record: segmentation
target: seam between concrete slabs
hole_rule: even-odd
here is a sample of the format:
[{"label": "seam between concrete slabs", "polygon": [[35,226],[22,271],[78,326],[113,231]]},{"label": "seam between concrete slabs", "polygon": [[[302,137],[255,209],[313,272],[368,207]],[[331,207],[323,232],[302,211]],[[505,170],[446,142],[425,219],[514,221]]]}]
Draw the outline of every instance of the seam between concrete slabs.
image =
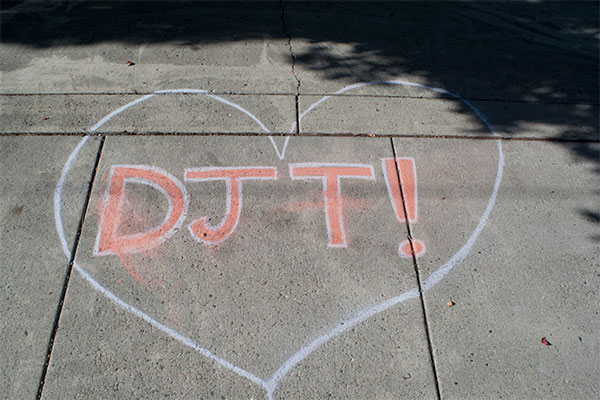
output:
[{"label": "seam between concrete slabs", "polygon": [[59,328],[61,316],[69,285],[74,263],[78,248],[83,226],[88,209],[92,191],[101,157],[105,139],[104,135],[99,144],[86,195],[85,200],[80,217],[77,230],[72,249],[64,282],[56,312],[52,330],[48,344],[47,351],[42,372],[40,379],[36,398],[39,400],[42,399],[45,382],[51,359],[54,344]]},{"label": "seam between concrete slabs", "polygon": [[[410,245],[415,276],[417,282],[421,307],[423,318],[423,322],[432,371],[434,380],[436,396],[438,400],[441,400],[441,395],[440,386],[434,352],[427,312],[426,304],[424,298],[424,293],[420,271],[415,251],[410,222],[408,215],[403,184],[398,164],[395,161],[396,173],[396,178],[398,182],[400,190],[400,195],[402,200],[402,204],[407,232],[407,237]],[[397,152],[393,137],[390,140],[394,161],[397,159]]]},{"label": "seam between concrete slabs", "polygon": [[[246,96],[306,96],[304,97],[315,96],[346,97],[355,98],[376,98],[428,100],[435,101],[451,99],[450,97],[437,97],[383,94],[354,94],[344,93],[340,94],[323,92],[308,93],[290,92],[246,92],[224,91],[211,91],[210,94],[219,95]],[[158,93],[151,91],[135,91],[131,92],[79,92],[31,93],[0,93],[0,97],[23,97],[46,96],[122,96],[146,95],[153,94],[157,96],[166,95],[170,95],[167,93]],[[468,101],[478,102],[493,102],[523,104],[574,105],[600,106],[600,102],[578,101],[558,101],[536,100],[528,100],[504,98],[472,97],[463,98]],[[299,91],[300,81],[293,72],[297,80],[298,84],[297,90]],[[189,93],[182,93],[182,95],[187,95],[192,96],[197,94]]]},{"label": "seam between concrete slabs", "polygon": [[133,131],[106,131],[99,133],[91,132],[85,133],[81,131],[71,131],[28,132],[23,131],[19,132],[0,132],[0,137],[5,136],[77,136],[81,137],[88,136],[171,136],[175,137],[182,136],[198,136],[202,137],[219,136],[264,137],[274,136],[277,137],[332,137],[355,138],[403,138],[426,139],[459,140],[477,140],[539,142],[572,143],[600,143],[600,139],[586,139],[551,137],[522,137],[494,136],[440,135],[391,134],[379,133],[379,134],[356,132],[358,133],[336,133],[314,132],[288,133],[290,132],[271,132],[267,133],[257,132],[200,132],[188,131],[180,132],[176,131],[172,132],[156,131],[137,132]]}]

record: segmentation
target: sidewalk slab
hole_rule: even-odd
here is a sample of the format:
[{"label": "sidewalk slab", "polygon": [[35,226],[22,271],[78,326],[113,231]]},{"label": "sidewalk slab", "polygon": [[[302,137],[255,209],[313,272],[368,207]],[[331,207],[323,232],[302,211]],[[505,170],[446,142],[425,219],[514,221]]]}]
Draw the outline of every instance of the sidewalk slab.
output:
[{"label": "sidewalk slab", "polygon": [[[458,99],[443,95],[426,98],[372,97],[367,92],[381,87],[390,92],[394,87],[398,93],[406,92],[407,87],[398,85],[377,85],[353,90],[346,92],[354,94],[350,96],[333,96],[321,103],[301,119],[300,127],[303,133],[348,134],[374,134],[385,135],[454,136],[492,137],[493,135],[467,105]],[[488,101],[470,101],[470,103],[481,111],[500,136],[508,138],[544,138],[576,140],[600,140],[599,113],[599,106],[579,104],[553,104]],[[299,109],[300,115],[324,97],[323,96],[299,96]],[[410,88],[414,95],[419,96],[423,94],[429,96],[434,92],[426,89]]]},{"label": "sidewalk slab", "polygon": [[303,3],[285,2],[285,19],[295,57],[295,72],[301,82],[300,94],[332,93],[347,85],[375,80],[403,79],[450,90],[467,98],[598,103],[597,89],[599,85],[598,60],[598,8],[592,3],[569,4],[561,2],[543,3],[513,2],[509,4],[446,2],[439,3],[417,2],[392,2],[374,5],[359,3]]},{"label": "sidewalk slab", "polygon": [[[3,76],[2,93],[131,93],[135,91],[142,93],[168,88],[202,88],[219,92],[246,93],[295,93],[296,82],[291,72],[291,57],[281,18],[281,6],[276,2],[227,4],[209,3],[120,2],[92,3],[84,2],[60,4],[27,2],[1,12],[3,45],[0,49],[0,67]],[[136,65],[125,65],[129,60]]]},{"label": "sidewalk slab", "polygon": [[591,140],[600,141],[600,109],[598,105],[584,104],[554,104],[532,103],[488,102],[473,101],[472,104],[479,109],[500,136],[508,138],[545,138],[567,140]]},{"label": "sidewalk slab", "polygon": [[[600,260],[598,214],[600,207],[598,188],[600,183],[597,160],[600,149],[597,143],[589,145],[587,158],[578,144],[531,142],[503,142],[506,165],[496,204],[484,229],[465,261],[458,265],[438,284],[425,293],[428,322],[430,326],[442,396],[449,399],[500,397],[577,398],[596,398],[600,392],[597,377],[600,373],[600,342],[596,333],[600,330],[598,296]],[[440,209],[440,197],[452,198],[454,188],[435,185],[420,191],[421,219],[410,227],[414,236],[449,253],[456,250],[449,237],[466,235],[460,228],[444,238],[438,230],[428,228],[428,211],[432,209],[437,218],[451,225],[470,216],[459,209]],[[449,148],[454,140],[426,142],[408,139],[394,139],[396,146],[422,153],[422,163],[437,163],[436,147]],[[440,261],[431,254],[417,260],[424,281],[439,267]],[[490,185],[481,186],[479,182],[464,182],[473,188],[473,197],[461,199],[461,203],[471,203],[490,196]],[[541,341],[545,337],[553,346],[545,346]],[[421,173],[420,182],[428,178]],[[589,154],[596,154],[595,160],[589,158]],[[463,146],[477,146],[470,142]]]},{"label": "sidewalk slab", "polygon": [[[260,120],[269,131],[288,132],[295,119],[295,100],[293,96],[222,95],[212,98],[200,93],[162,93],[135,105],[125,112],[114,117],[99,129],[97,133],[130,133],[134,134],[155,133],[220,133],[224,132],[265,133],[264,129],[248,115],[223,102],[230,102],[243,108]],[[0,133],[22,132],[39,133],[70,133],[85,132],[110,113],[143,97],[142,95],[38,95],[34,96],[0,96],[2,114],[6,117],[6,122],[0,129]]]},{"label": "sidewalk slab", "polygon": [[[315,132],[329,134],[341,133],[346,134],[353,134],[414,135],[492,135],[489,131],[472,112],[467,112],[463,103],[458,100],[449,98],[426,99],[404,98],[385,98],[375,97],[342,96],[331,97],[316,106],[303,117],[300,122],[301,131],[305,133]],[[323,96],[299,96],[299,109],[301,115],[313,105],[323,98]],[[352,92],[365,93],[365,87]],[[405,86],[396,86],[399,91],[405,91]],[[420,89],[420,92],[430,94],[430,90]]]},{"label": "sidewalk slab", "polygon": [[20,133],[24,132],[33,133],[84,133],[97,122],[111,112],[141,96],[137,95],[129,96],[118,95],[106,96],[95,95],[91,96],[79,95],[45,95],[23,96],[0,96],[0,111],[5,118],[1,130],[2,134]]},{"label": "sidewalk slab", "polygon": [[[0,31],[0,255],[5,272],[0,280],[0,333],[4,339],[0,385],[6,398],[35,398],[45,371],[42,399],[127,399],[150,398],[205,399],[373,399],[600,398],[600,136],[600,9],[595,2],[239,2],[168,2],[94,1],[38,2],[2,1]],[[57,208],[54,199],[63,167],[76,147],[81,149],[67,173]],[[208,90],[208,94],[159,94],[132,106],[134,101],[164,89]],[[112,112],[112,116],[90,137],[78,137]],[[333,95],[306,114],[296,127],[297,116],[328,95]],[[331,168],[354,177],[322,177]],[[482,113],[478,114],[448,92],[460,95]],[[57,331],[49,362],[46,358],[54,327]],[[70,251],[77,251],[70,281]],[[499,143],[483,119],[503,138]],[[225,175],[246,174],[237,180]]]},{"label": "sidewalk slab", "polygon": [[[118,298],[226,360],[266,381],[281,366],[286,366],[274,398],[303,398],[313,396],[375,395],[390,399],[391,394],[435,398],[434,382],[412,260],[398,257],[397,244],[406,238],[406,225],[395,220],[379,158],[393,156],[390,139],[292,138],[285,161],[279,160],[270,144],[253,138],[201,137],[107,137],[76,260],[83,269]],[[187,397],[264,397],[266,391],[210,361],[147,323],[117,307],[81,279],[72,279],[50,368],[44,398],[77,395],[107,398],[139,396],[143,387],[161,397],[178,391],[192,369],[198,367],[193,385],[186,384]],[[181,229],[159,246],[136,253],[127,253],[120,246],[114,255],[101,256],[104,241],[97,242],[98,228],[107,209],[101,203],[109,184],[112,165],[150,165],[168,172],[184,184],[191,200]],[[226,193],[223,182],[183,182],[185,168],[252,166],[277,167],[278,180],[243,182],[243,207],[235,231],[217,246],[209,245],[192,236],[187,224],[206,214],[216,226],[224,214]],[[290,164],[307,162],[360,163],[373,165],[374,180],[341,178],[341,191],[347,248],[329,247],[321,180],[290,180]],[[155,189],[133,184],[127,188],[117,235],[137,234],[163,221],[168,205],[166,199]],[[334,328],[344,331],[295,362],[288,361],[303,347]],[[394,307],[368,318],[368,310],[408,291],[413,294]],[[364,322],[355,326],[351,321],[359,315],[367,315]],[[114,368],[121,365],[131,370],[114,375]],[[154,363],[167,366],[163,372]],[[387,368],[373,371],[378,364]],[[171,201],[177,211],[178,199]]]},{"label": "sidewalk slab", "polygon": [[[0,373],[0,384],[5,398],[35,398],[43,368],[46,361],[46,354],[67,269],[68,262],[57,235],[53,211],[53,199],[55,186],[59,179],[66,156],[78,144],[79,138],[65,138],[1,137],[0,142],[0,210],[0,255],[3,272],[0,282],[1,297],[0,302],[0,336],[4,339],[0,357],[4,361]],[[89,180],[92,172],[99,141],[92,138],[88,148],[83,151],[74,166],[74,172],[64,184],[69,193],[64,199],[62,216],[69,233],[65,241],[71,249],[81,215]]]}]

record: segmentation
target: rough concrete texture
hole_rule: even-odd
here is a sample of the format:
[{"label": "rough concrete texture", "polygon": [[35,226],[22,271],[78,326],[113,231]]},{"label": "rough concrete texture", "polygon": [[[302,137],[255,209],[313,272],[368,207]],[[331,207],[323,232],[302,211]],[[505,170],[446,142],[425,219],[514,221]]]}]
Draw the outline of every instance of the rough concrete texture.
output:
[{"label": "rough concrete texture", "polygon": [[[419,99],[413,98],[360,97],[355,95],[374,89],[370,87],[350,90],[353,96],[337,96],[327,99],[303,116],[300,122],[301,132],[306,133],[359,134],[366,135],[370,134],[389,135],[458,135],[491,136],[490,132],[478,119],[461,101],[445,96],[438,98]],[[300,96],[299,103],[301,115],[313,105],[321,100],[324,96]],[[404,92],[408,87],[400,85],[395,85],[398,92]],[[419,92],[429,94],[430,90],[422,88]],[[411,92],[415,92],[415,88],[410,88]]]},{"label": "rough concrete texture", "polygon": [[[128,112],[115,116],[97,131],[104,133],[158,134],[169,133],[221,133],[226,132],[241,133],[265,133],[265,130],[248,115],[239,111],[227,102],[240,106],[253,115],[259,116],[266,129],[275,132],[288,132],[295,119],[295,100],[293,96],[221,95],[194,93],[191,89],[189,93],[161,93],[130,107],[135,113]],[[14,96],[4,97],[2,112],[7,121],[0,129],[2,133],[22,132],[43,133],[84,133],[108,114],[143,97],[142,95],[42,95],[40,96]]]},{"label": "rough concrete texture", "polygon": [[[393,156],[390,139],[294,138],[285,161],[279,161],[269,143],[246,137],[230,138],[145,138],[107,138],[78,251],[76,261],[102,285],[121,299],[221,357],[266,380],[290,357],[314,339],[384,301],[417,287],[412,260],[399,258],[397,244],[406,237],[405,225],[395,221],[380,165],[380,158]],[[110,182],[110,167],[124,164],[159,167],[182,180],[184,169],[208,166],[272,166],[278,168],[279,179],[274,181],[244,181],[243,204],[239,224],[231,236],[216,247],[196,242],[185,226],[205,214],[217,225],[224,213],[226,193],[223,182],[185,182],[190,198],[189,212],[182,229],[162,245],[137,253],[98,256],[93,254],[99,227],[99,213],[106,213],[101,200]],[[308,395],[321,396],[343,382],[348,386],[336,394],[404,393],[408,396],[434,397],[433,379],[419,302],[414,298],[407,304],[372,319],[377,321],[373,327],[359,327],[322,348],[289,371],[284,397],[303,398]],[[343,178],[341,183],[348,248],[329,248],[323,200],[323,183],[319,180],[299,181],[289,179],[288,163],[325,161],[332,163],[365,163],[374,166],[374,180]],[[160,222],[166,213],[167,202],[158,191],[132,184],[128,190],[119,232],[123,235],[142,232]],[[77,341],[68,323],[56,344],[50,378],[62,382],[73,372],[69,354],[78,354],[78,375],[92,373],[94,343]],[[93,308],[82,304],[78,297],[68,293],[64,314],[98,330],[121,331],[113,321],[97,315],[116,306],[99,299]],[[135,338],[126,339],[120,334],[105,339],[122,348],[139,348],[142,344]],[[316,387],[311,376],[332,369],[340,369]],[[195,384],[198,396],[213,385],[203,379]],[[244,390],[228,388],[224,393],[237,398],[247,396]],[[383,374],[367,372],[379,363],[385,363],[387,371]],[[130,376],[122,382],[123,387],[140,384]],[[176,389],[167,385],[161,395]],[[109,391],[101,396],[122,396]],[[50,399],[58,394],[46,389]],[[345,365],[354,362],[352,370]]]},{"label": "rough concrete texture", "polygon": [[[599,202],[598,191],[599,184],[597,164],[581,157],[573,144],[505,142],[506,169],[496,205],[483,232],[464,263],[451,272],[442,283],[426,293],[426,303],[442,396],[446,398],[595,398],[600,392],[597,377],[600,373],[600,343],[597,337],[600,326],[598,298],[600,259],[598,217]],[[414,236],[431,240],[436,233],[420,223],[412,226]],[[419,267],[425,277],[438,266],[435,261],[425,257],[419,260]],[[437,203],[437,194],[420,198],[424,208]],[[545,337],[553,345],[545,347],[540,340]],[[598,155],[597,143],[588,150]],[[456,213],[446,213],[446,219],[456,218]],[[456,304],[448,307],[449,300]],[[398,145],[407,140],[397,140]]]},{"label": "rough concrete texture", "polygon": [[[600,171],[598,5],[594,2],[331,2],[249,2],[237,3],[94,1],[36,2],[0,2],[0,173],[2,288],[0,332],[4,341],[0,383],[6,398],[33,398],[40,387],[43,398],[367,399],[598,398],[598,330]],[[347,248],[335,247],[343,236],[335,223],[336,203],[325,211],[322,180],[291,180],[290,162],[362,163],[373,167],[374,180],[342,178],[340,194]],[[80,141],[86,140],[67,175],[60,205],[67,251],[76,250],[73,272],[66,282],[69,261],[55,232],[53,195],[63,166]],[[243,201],[235,201],[238,181],[211,180],[216,172],[189,168],[261,166],[264,180],[243,180]],[[104,123],[87,139],[66,136],[85,132],[110,113],[157,90],[199,88],[245,109],[248,113],[202,94],[160,94],[130,107]],[[340,92],[344,87],[360,82],[401,80],[456,93],[478,108],[502,139],[502,153],[492,133],[467,105],[441,92],[415,86],[371,85]],[[162,169],[112,169],[126,163]],[[320,98],[336,94],[306,114],[300,115]],[[490,205],[501,169],[503,177],[492,209]],[[336,198],[335,179],[328,180],[329,198]],[[117,180],[132,170],[123,192]],[[269,138],[254,117],[278,135]],[[154,230],[165,241],[143,239]],[[323,172],[305,165],[304,174]],[[227,181],[233,197],[227,208]],[[162,225],[180,226],[167,234]],[[396,165],[383,159],[406,158]]]},{"label": "rough concrete texture", "polygon": [[484,2],[466,5],[457,3],[393,2],[382,4],[332,2],[328,4],[284,2],[287,30],[293,38],[292,47],[295,57],[295,71],[301,82],[300,93],[307,94],[335,92],[341,87],[363,81],[403,79],[450,89],[467,98],[538,101],[558,101],[598,103],[597,35],[599,10],[593,2],[573,4],[566,2],[538,3],[515,2],[488,4]]},{"label": "rough concrete texture", "polygon": [[73,273],[68,296],[72,299],[66,303],[61,325],[62,334],[57,338],[56,353],[52,358],[42,399],[83,398],[128,398],[167,397],[188,399],[203,398],[264,398],[264,389],[201,356],[194,350],[179,343],[141,319],[121,310],[103,296],[94,291],[78,273]]},{"label": "rough concrete texture", "polygon": [[[0,200],[1,206],[0,253],[2,261],[2,269],[0,307],[0,334],[3,340],[1,357],[3,361],[0,371],[0,384],[5,398],[34,398],[37,392],[57,309],[64,283],[68,262],[56,233],[53,210],[53,199],[54,189],[67,155],[78,139],[74,138],[41,138],[3,137],[0,141]],[[69,233],[66,238],[67,246],[72,247],[94,163],[99,139],[92,141],[74,165],[74,172],[64,184],[68,192],[63,201],[65,222]]]},{"label": "rough concrete texture", "polygon": [[[218,96],[210,94],[186,94],[170,93],[157,95],[114,117],[100,128],[97,132],[130,130],[141,133],[149,132],[162,133],[244,133],[251,132],[264,134],[265,130],[276,132],[288,132],[294,120],[295,110],[295,100],[293,96],[254,96],[250,95],[238,96],[226,95]],[[241,112],[236,107],[240,107],[246,110],[248,114]],[[253,119],[258,118],[260,122]]]},{"label": "rough concrete texture", "polygon": [[[438,94],[429,89],[389,84],[376,84],[349,90],[338,96],[333,96],[321,103],[301,120],[301,131],[305,133],[348,134],[366,135],[370,134],[402,136],[456,136],[493,137],[492,133],[463,101],[451,96]],[[473,106],[480,110],[499,135],[505,138],[526,138],[579,139],[598,140],[600,133],[598,118],[598,106],[587,104],[555,104],[521,103],[490,101],[469,101]],[[302,96],[299,97],[300,115],[325,96]],[[394,92],[395,96],[387,97]]]},{"label": "rough concrete texture", "polygon": [[[167,4],[157,2],[146,4],[135,2],[82,2],[60,3],[24,2],[3,12],[2,35],[3,46],[0,55],[0,68],[2,72],[2,93],[113,93],[150,92],[167,88],[209,88],[218,92],[249,93],[295,93],[296,82],[289,67],[291,60],[287,37],[283,29],[280,4],[276,2],[227,4],[191,2]],[[136,65],[127,65],[128,60]]]}]

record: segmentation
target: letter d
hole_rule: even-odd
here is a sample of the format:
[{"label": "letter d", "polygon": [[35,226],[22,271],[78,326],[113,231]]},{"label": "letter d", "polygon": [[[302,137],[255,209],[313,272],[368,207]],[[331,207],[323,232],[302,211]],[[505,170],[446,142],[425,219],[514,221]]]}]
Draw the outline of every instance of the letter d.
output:
[{"label": "letter d", "polygon": [[[150,249],[159,245],[165,241],[175,233],[181,225],[187,212],[188,196],[184,187],[176,178],[165,171],[154,167],[142,165],[114,165],[111,169],[107,187],[104,198],[94,252],[95,257],[113,254],[134,253]],[[118,230],[122,215],[122,205],[125,195],[125,188],[127,183],[134,183],[148,185],[159,191],[167,198],[169,206],[168,214],[160,225],[140,233],[124,235],[119,235]]]}]

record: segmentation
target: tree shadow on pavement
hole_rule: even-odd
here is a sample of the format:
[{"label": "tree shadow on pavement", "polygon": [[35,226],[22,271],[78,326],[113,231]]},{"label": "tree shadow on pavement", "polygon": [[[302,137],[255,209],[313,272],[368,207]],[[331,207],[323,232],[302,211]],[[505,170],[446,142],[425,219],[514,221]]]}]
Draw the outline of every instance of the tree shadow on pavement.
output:
[{"label": "tree shadow on pavement", "polygon": [[[352,82],[393,79],[399,76],[417,76],[427,85],[445,88],[477,103],[496,129],[506,136],[516,136],[523,126],[552,126],[550,139],[570,150],[576,162],[589,163],[596,174],[600,174],[599,133],[599,7],[597,2],[554,1],[550,2],[330,2],[203,3],[197,2],[115,2],[62,2],[25,4],[10,2],[4,7],[13,12],[1,24],[2,43],[23,45],[40,49],[114,42],[129,44],[171,43],[181,49],[191,49],[201,54],[204,44],[290,38],[297,66],[330,81]],[[26,59],[0,60],[2,71],[9,71],[27,63]],[[180,62],[195,63],[194,56],[189,56]],[[463,104],[458,113],[471,113]],[[598,215],[595,211],[581,211],[587,215]],[[544,109],[530,106],[543,103]]]}]

